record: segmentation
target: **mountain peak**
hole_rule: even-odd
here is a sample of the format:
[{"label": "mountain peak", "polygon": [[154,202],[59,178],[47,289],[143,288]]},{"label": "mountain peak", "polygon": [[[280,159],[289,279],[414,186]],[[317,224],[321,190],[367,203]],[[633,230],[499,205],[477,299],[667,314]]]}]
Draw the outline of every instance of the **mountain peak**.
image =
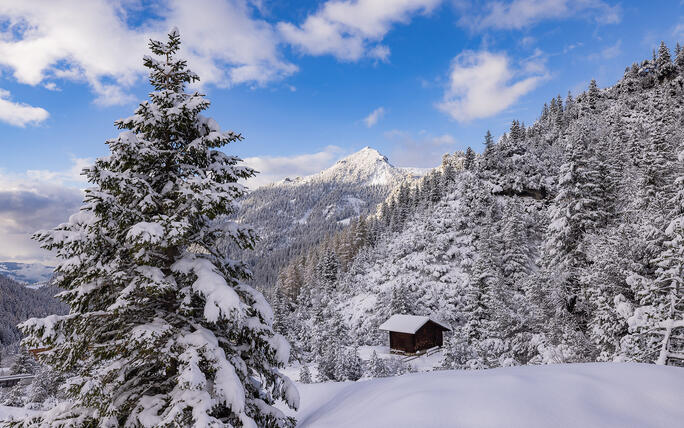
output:
[{"label": "mountain peak", "polygon": [[309,176],[292,179],[287,178],[276,184],[296,185],[315,182],[355,183],[361,185],[387,185],[396,184],[408,176],[419,176],[423,174],[416,169],[395,167],[389,162],[388,158],[372,147],[367,146],[338,161],[330,167],[318,173]]},{"label": "mountain peak", "polygon": [[397,182],[405,175],[404,171],[391,165],[386,157],[373,148],[367,146],[360,150],[340,160],[329,168],[321,172],[309,177],[314,181],[328,181],[357,183],[361,185],[386,185]]},{"label": "mountain peak", "polygon": [[367,165],[374,165],[378,163],[386,163],[391,166],[389,162],[387,157],[383,155],[375,149],[367,146],[360,150],[338,161],[335,165],[349,163],[358,165],[362,164]]}]

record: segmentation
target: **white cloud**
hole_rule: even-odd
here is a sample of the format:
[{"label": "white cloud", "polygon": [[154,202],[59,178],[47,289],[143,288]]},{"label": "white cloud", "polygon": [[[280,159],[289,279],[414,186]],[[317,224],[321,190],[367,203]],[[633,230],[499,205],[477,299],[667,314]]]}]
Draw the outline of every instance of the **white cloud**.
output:
[{"label": "white cloud", "polygon": [[413,14],[431,12],[443,0],[329,0],[322,5],[317,12],[308,16],[300,26],[284,22],[278,23],[278,29],[286,40],[306,54],[315,55],[330,54],[341,60],[356,61],[365,56],[386,60],[389,55],[389,47],[379,44],[395,23],[408,23]]},{"label": "white cloud", "polygon": [[249,157],[244,159],[245,165],[256,169],[260,173],[255,177],[246,181],[246,185],[251,189],[254,189],[260,186],[278,181],[287,177],[294,178],[313,174],[325,169],[341,158],[346,154],[344,150],[337,146],[331,145],[326,147],[321,151],[315,153],[276,157],[272,156],[267,156]]},{"label": "white cloud", "polygon": [[190,67],[202,77],[202,82],[225,86],[242,83],[262,84],[296,72],[296,66],[283,60],[278,51],[279,38],[271,25],[254,17],[253,12],[246,0],[198,0],[191,2],[180,0],[169,0],[145,5],[158,15],[158,19],[150,19],[134,27],[128,24],[129,17],[140,12],[138,2],[98,0],[35,0],[31,1],[0,2],[0,19],[5,25],[0,27],[0,64],[10,69],[18,82],[36,86],[49,78],[60,78],[87,82],[97,97],[96,102],[105,105],[125,103],[133,99],[127,89],[144,75],[142,56],[147,53],[148,38],[163,39],[167,31],[174,26],[179,27],[183,43],[183,54],[188,60]]},{"label": "white cloud", "polygon": [[49,90],[52,91],[61,91],[61,89],[57,86],[55,82],[46,82],[43,86],[44,88]]},{"label": "white cloud", "polygon": [[384,116],[385,112],[385,111],[384,107],[379,107],[374,110],[367,116],[363,119],[364,122],[368,128],[369,128],[373,126]]},{"label": "white cloud", "polygon": [[[457,56],[452,63],[449,78],[449,83],[442,100],[436,107],[458,121],[464,122],[476,119],[490,117],[509,107],[523,95],[531,91],[543,80],[548,77],[541,57],[539,52],[522,63],[517,73],[512,69],[509,58],[504,54],[500,53],[465,51]],[[512,81],[516,75],[523,75],[516,81]]]},{"label": "white cloud", "polygon": [[83,195],[79,187],[84,187],[83,177],[78,175],[83,167],[92,163],[87,159],[73,158],[71,167],[63,171],[35,170],[17,174],[11,174],[0,171],[0,261],[11,261],[33,263],[55,264],[55,255],[39,248],[38,243],[30,239],[31,235],[38,230],[52,228],[67,220],[70,215],[76,212],[81,204]]},{"label": "white cloud", "polygon": [[45,120],[49,117],[49,113],[43,108],[31,106],[27,104],[13,102],[9,99],[10,95],[9,91],[0,88],[0,121],[5,122],[13,126],[24,127],[29,124],[37,124]]},{"label": "white cloud", "polygon": [[601,54],[602,58],[607,59],[611,59],[615,58],[620,55],[622,51],[621,48],[622,41],[618,40],[614,45],[609,46],[601,51]]},{"label": "white cloud", "polygon": [[491,1],[484,8],[484,13],[477,12],[473,13],[467,8],[462,8],[463,15],[459,21],[460,25],[474,30],[497,29],[519,29],[527,27],[541,21],[551,19],[566,19],[578,16],[592,17],[597,23],[610,24],[621,22],[621,10],[619,5],[612,6],[601,0],[514,0],[512,1]]},{"label": "white cloud", "polygon": [[426,132],[421,132],[416,136],[409,132],[398,130],[393,130],[385,132],[384,136],[393,143],[390,154],[390,158],[393,164],[400,166],[411,167],[422,167],[426,168],[435,167],[439,165],[444,154],[448,152],[454,152],[457,148],[458,142],[456,138],[449,134],[436,135],[432,135]]}]

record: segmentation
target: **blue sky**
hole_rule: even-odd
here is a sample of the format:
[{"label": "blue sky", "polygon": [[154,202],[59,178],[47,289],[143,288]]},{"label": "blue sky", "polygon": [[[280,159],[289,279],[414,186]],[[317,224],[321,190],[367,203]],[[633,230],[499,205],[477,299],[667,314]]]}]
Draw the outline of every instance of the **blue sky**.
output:
[{"label": "blue sky", "polygon": [[[679,1],[657,1],[561,0],[468,1],[464,0],[340,0],[320,1],[170,0],[151,2],[138,0],[44,1],[7,0],[0,4],[0,237],[0,260],[43,260],[46,256],[24,240],[28,230],[65,220],[66,213],[78,205],[79,170],[94,158],[106,154],[105,140],[118,134],[112,121],[129,115],[149,91],[141,61],[147,39],[161,37],[173,25],[179,28],[190,67],[199,74],[212,105],[209,113],[225,128],[243,133],[247,140],[227,148],[264,173],[252,186],[287,176],[314,173],[346,155],[367,145],[378,149],[397,165],[426,167],[438,164],[442,153],[473,147],[479,151],[486,129],[499,136],[514,118],[531,123],[551,96],[582,92],[592,77],[602,86],[613,85],[632,62],[647,58],[662,39],[672,48],[678,39],[684,41],[684,5]],[[25,219],[27,210],[32,210],[32,219]]]}]

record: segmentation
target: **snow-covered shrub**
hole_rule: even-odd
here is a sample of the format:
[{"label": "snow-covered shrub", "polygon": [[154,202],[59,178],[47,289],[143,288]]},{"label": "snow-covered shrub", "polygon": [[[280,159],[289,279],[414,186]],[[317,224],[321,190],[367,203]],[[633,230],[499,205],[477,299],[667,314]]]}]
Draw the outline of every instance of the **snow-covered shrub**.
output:
[{"label": "snow-covered shrub", "polygon": [[389,376],[389,370],[386,364],[383,359],[379,358],[375,350],[374,349],[369,360],[366,373],[369,377],[378,378],[385,377]]}]

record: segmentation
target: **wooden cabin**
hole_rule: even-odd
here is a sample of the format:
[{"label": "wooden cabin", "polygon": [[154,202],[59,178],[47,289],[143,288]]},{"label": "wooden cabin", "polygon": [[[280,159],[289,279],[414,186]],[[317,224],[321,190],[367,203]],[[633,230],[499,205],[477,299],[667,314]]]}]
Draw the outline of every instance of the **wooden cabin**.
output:
[{"label": "wooden cabin", "polygon": [[420,316],[397,314],[391,316],[387,321],[380,325],[379,330],[389,331],[390,347],[390,351],[412,354],[438,346],[443,346],[443,332],[451,330],[443,323],[427,316]]}]

